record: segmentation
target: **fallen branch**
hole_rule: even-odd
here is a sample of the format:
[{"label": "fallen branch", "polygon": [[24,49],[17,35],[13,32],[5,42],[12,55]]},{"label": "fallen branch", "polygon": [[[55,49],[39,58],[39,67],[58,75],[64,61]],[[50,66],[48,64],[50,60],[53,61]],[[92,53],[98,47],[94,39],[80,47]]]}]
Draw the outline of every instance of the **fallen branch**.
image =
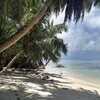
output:
[{"label": "fallen branch", "polygon": [[11,66],[15,61],[22,53],[24,51],[19,51],[21,52],[18,52],[8,64],[1,72],[0,70],[0,75],[2,75],[7,69],[11,67]]}]

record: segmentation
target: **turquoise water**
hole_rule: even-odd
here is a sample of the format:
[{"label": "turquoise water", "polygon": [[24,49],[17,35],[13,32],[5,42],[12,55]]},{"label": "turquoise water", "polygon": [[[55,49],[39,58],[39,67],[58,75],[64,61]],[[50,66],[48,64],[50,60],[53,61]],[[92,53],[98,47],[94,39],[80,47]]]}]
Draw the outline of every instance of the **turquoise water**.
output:
[{"label": "turquoise water", "polygon": [[68,74],[69,76],[69,74],[75,77],[76,77],[80,78],[89,82],[95,83],[99,85],[100,83],[100,60],[61,60],[60,63],[61,64],[65,66],[64,68],[58,68],[54,67],[56,66],[56,64],[50,63],[47,67],[47,69],[51,68],[50,69],[59,73],[61,72],[65,74],[66,76]]}]

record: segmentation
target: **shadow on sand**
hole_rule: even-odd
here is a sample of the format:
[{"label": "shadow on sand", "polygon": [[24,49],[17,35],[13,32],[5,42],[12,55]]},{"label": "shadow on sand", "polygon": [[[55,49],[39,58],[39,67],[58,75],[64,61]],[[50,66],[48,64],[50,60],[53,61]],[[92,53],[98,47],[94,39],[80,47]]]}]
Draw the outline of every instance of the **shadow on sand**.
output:
[{"label": "shadow on sand", "polygon": [[[7,75],[0,77],[0,100],[100,100],[100,95],[96,92],[98,91],[92,92],[90,90],[86,90],[82,88],[81,88],[77,90],[76,90],[69,88],[65,87],[65,89],[63,86],[63,89],[61,84],[60,86],[60,82],[62,84],[74,84],[71,82],[63,82],[59,81],[59,77],[56,75],[58,74],[48,74],[51,76],[55,78],[56,78],[56,80],[51,81],[49,80],[41,80],[37,78],[32,78],[35,76],[31,74],[27,75],[27,74],[22,75],[24,74],[13,74],[15,75],[10,74],[8,75]],[[58,81],[57,79],[58,78]]]}]

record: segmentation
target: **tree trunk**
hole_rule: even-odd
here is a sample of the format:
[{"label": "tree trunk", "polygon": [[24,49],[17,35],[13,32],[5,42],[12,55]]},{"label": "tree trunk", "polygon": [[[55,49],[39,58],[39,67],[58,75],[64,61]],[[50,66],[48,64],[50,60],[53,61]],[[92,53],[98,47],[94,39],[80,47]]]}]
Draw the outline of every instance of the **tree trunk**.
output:
[{"label": "tree trunk", "polygon": [[22,53],[24,51],[20,51],[20,52],[16,54],[17,55],[13,57],[13,58],[8,64],[1,72],[0,70],[0,75],[2,75],[4,71],[5,72],[9,67],[10,69],[10,67],[15,61]]},{"label": "tree trunk", "polygon": [[43,68],[45,68],[45,66],[50,62],[50,58],[45,64],[44,66],[43,64]]},{"label": "tree trunk", "polygon": [[0,47],[0,54],[2,52],[14,44],[27,34],[40,20],[43,16],[52,2],[54,0],[48,0],[45,4],[40,10],[29,22],[30,23],[28,23],[20,30],[9,38],[7,38],[9,39],[5,41]]}]

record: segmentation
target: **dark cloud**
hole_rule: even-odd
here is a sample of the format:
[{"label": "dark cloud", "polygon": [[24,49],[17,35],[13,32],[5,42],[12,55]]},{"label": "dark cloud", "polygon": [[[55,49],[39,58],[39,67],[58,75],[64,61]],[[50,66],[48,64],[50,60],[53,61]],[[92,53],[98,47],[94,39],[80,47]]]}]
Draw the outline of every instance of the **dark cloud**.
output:
[{"label": "dark cloud", "polygon": [[76,24],[72,21],[69,25],[68,23],[68,29],[69,29],[68,33],[64,33],[61,35],[57,35],[61,37],[66,41],[64,42],[68,42],[69,46],[69,50],[72,51],[96,51],[100,50],[100,12],[98,15],[98,9],[97,11],[94,7],[91,12],[85,15],[84,21],[82,22],[80,22],[75,25]]},{"label": "dark cloud", "polygon": [[[82,58],[82,56],[84,56],[83,58],[92,58],[96,59],[97,56],[97,59],[100,58],[100,54],[99,56],[100,52],[100,9],[92,8],[91,12],[86,14],[85,13],[84,21],[82,22],[78,22],[75,26],[75,22],[71,21],[70,23],[66,23],[67,27],[68,25],[68,29],[69,31],[67,33],[59,34],[58,37],[62,37],[64,40],[64,41],[68,43],[69,51],[68,53],[71,55],[68,55],[72,58],[76,58],[75,57],[77,58],[75,59]],[[56,19],[54,21],[55,24],[62,23],[63,21],[64,13],[61,13],[59,17],[57,19],[53,14],[52,19]],[[78,53],[79,51],[79,55]],[[82,55],[83,53],[84,55]]]}]

